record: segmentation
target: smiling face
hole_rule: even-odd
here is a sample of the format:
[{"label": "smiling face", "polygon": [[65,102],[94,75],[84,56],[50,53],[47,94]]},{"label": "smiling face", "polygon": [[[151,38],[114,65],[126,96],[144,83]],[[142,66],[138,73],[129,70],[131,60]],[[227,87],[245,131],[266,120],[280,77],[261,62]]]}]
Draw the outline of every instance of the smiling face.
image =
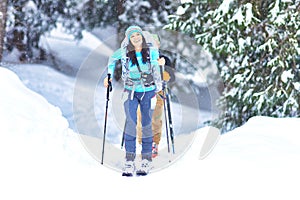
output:
[{"label": "smiling face", "polygon": [[141,34],[137,32],[134,32],[130,37],[130,41],[135,48],[136,49],[141,49],[142,47],[142,45],[143,39]]}]

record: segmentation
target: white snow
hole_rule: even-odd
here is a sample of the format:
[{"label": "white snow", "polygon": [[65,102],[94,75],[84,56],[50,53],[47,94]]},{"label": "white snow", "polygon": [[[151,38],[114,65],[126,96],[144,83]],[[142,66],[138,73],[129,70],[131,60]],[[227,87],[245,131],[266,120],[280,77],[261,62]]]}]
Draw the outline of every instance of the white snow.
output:
[{"label": "white snow", "polygon": [[[250,3],[248,3],[246,4],[238,9],[238,10],[233,16],[230,21],[231,22],[236,20],[238,23],[240,25],[244,23],[244,25],[248,26],[252,21],[254,18],[252,11],[252,4]],[[246,14],[244,17],[243,13],[245,9],[246,10]]]},{"label": "white snow", "polygon": [[48,103],[46,99],[25,87],[16,75],[10,70],[0,67],[0,89],[2,93],[0,101],[0,131],[1,135],[0,144],[1,163],[0,174],[1,192],[0,199],[91,199],[110,198],[151,199],[155,196],[161,198],[216,199],[299,199],[298,185],[300,178],[299,164],[300,152],[300,135],[298,130],[300,119],[294,118],[286,118],[278,119],[266,117],[255,117],[251,119],[243,126],[223,135],[210,155],[203,160],[199,160],[200,149],[209,128],[209,126],[195,131],[196,136],[192,145],[184,155],[175,163],[146,177],[123,178],[119,172],[102,165],[89,155],[81,144],[78,135],[68,128],[68,124],[58,108]]},{"label": "white snow", "polygon": [[300,82],[294,82],[293,84],[296,90],[300,91]]},{"label": "white snow", "polygon": [[184,6],[179,6],[177,9],[176,13],[177,15],[181,15],[185,14],[185,13],[189,6],[182,7]]},{"label": "white snow", "polygon": [[273,6],[274,5],[270,12],[271,12],[271,16],[272,16],[274,20],[275,18],[275,17],[279,12],[279,3],[281,3],[277,0],[275,1],[277,2],[274,2]]},{"label": "white snow", "polygon": [[216,19],[216,21],[220,20],[223,16],[227,14],[230,8],[230,4],[234,1],[232,0],[225,0],[227,1],[223,1],[222,3],[216,11],[215,21]]},{"label": "white snow", "polygon": [[245,24],[248,26],[251,22],[254,17],[252,11],[252,4],[250,3],[248,3],[244,6],[246,7],[246,11]]},{"label": "white snow", "polygon": [[281,75],[281,80],[285,83],[287,83],[288,79],[293,79],[294,75],[292,72],[291,68],[290,70],[286,71],[284,71]]},{"label": "white snow", "polygon": [[193,3],[193,0],[181,0],[181,4],[189,3]]}]

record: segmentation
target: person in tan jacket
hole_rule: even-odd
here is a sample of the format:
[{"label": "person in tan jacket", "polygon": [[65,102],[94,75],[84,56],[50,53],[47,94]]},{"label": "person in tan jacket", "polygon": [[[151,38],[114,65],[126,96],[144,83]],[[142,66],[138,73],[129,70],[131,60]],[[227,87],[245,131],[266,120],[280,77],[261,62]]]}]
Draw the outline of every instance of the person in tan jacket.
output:
[{"label": "person in tan jacket", "polygon": [[[156,104],[153,112],[152,119],[153,144],[152,147],[152,157],[155,158],[158,154],[158,146],[160,142],[162,133],[162,120],[164,105],[164,99],[163,92],[161,89],[156,95]],[[175,79],[174,70],[173,72],[174,67],[172,67],[172,64],[169,58],[161,54],[160,55],[158,61],[158,62],[160,66],[164,66],[163,77],[162,76],[163,81],[169,82],[173,82]],[[141,116],[139,108],[138,107],[137,114],[137,131],[138,143],[142,145],[142,133],[141,120]],[[152,35],[155,40],[156,44],[159,49],[160,46],[160,40],[158,36],[159,35]]]}]

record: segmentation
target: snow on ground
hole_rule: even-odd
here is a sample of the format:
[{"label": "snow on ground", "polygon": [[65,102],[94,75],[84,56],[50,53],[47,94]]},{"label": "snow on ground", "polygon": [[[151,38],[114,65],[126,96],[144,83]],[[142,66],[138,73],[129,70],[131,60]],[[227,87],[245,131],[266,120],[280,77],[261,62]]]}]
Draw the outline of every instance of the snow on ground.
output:
[{"label": "snow on ground", "polygon": [[67,76],[57,71],[52,68],[45,65],[37,64],[21,64],[17,65],[11,65],[7,67],[16,73],[20,79],[25,85],[25,86],[46,98],[51,104],[60,108],[62,112],[64,117],[69,121],[70,128],[74,129],[75,126],[73,120],[72,108],[73,94],[73,90],[75,79],[72,77]]},{"label": "snow on ground", "polygon": [[1,135],[0,146],[1,165],[0,169],[1,199],[99,199],[103,198],[120,199],[151,199],[155,198],[198,199],[289,199],[300,199],[300,193],[298,189],[300,177],[300,135],[298,130],[300,119],[294,118],[287,118],[279,119],[264,117],[255,117],[249,120],[245,125],[222,136],[212,152],[205,159],[199,160],[199,154],[204,140],[209,131],[209,126],[194,131],[195,137],[193,143],[187,151],[178,161],[163,169],[144,177],[124,178],[118,172],[102,165],[89,154],[82,145],[78,135],[68,128],[68,121],[63,117],[59,108],[50,104],[45,98],[25,87],[16,74],[7,69],[0,67],[0,119],[1,123],[0,130]]}]

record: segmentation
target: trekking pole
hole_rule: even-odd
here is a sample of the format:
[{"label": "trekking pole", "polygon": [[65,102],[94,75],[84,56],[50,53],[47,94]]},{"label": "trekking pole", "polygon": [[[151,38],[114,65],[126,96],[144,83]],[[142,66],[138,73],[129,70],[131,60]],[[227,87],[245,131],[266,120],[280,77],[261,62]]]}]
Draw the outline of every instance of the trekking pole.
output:
[{"label": "trekking pole", "polygon": [[[165,100],[166,102],[168,117],[168,126],[170,133],[170,138],[171,138],[173,154],[175,154],[174,140],[174,136],[173,125],[171,111],[170,101],[169,92],[168,86],[166,81],[163,81],[163,89],[165,97],[164,106],[165,108]],[[162,71],[161,73],[165,72],[164,71],[164,66],[162,66]],[[162,77],[163,79],[163,76]],[[168,145],[169,147],[169,144]]]},{"label": "trekking pole", "polygon": [[168,153],[170,153],[169,135],[168,126],[167,112],[166,105],[166,100],[165,89],[166,83],[163,79],[164,65],[162,65],[161,68],[161,77],[163,81],[162,88],[163,94],[161,98],[163,99],[164,113],[165,119],[166,135],[167,141]]},{"label": "trekking pole", "polygon": [[126,120],[125,122],[124,127],[122,135],[121,145],[121,149],[123,149],[125,137],[125,132],[126,124]]},{"label": "trekking pole", "polygon": [[109,98],[109,92],[113,91],[112,90],[112,85],[110,80],[111,76],[112,75],[108,73],[107,75],[108,79],[108,85],[106,95],[106,106],[105,115],[104,130],[103,137],[102,152],[101,164],[103,165],[104,154],[105,142],[106,133],[107,119],[108,106]]},{"label": "trekking pole", "polygon": [[[165,119],[166,135],[167,141],[168,153],[170,153],[170,147],[169,138],[168,119],[167,113],[166,102],[166,96],[165,89],[164,89],[163,90],[163,95],[162,99],[163,97],[164,112]],[[163,85],[165,84],[164,82]],[[163,87],[164,88],[164,85]]]},{"label": "trekking pole", "polygon": [[171,111],[170,101],[168,89],[167,84],[166,87],[166,98],[167,106],[168,116],[169,122],[170,136],[172,144],[173,155],[174,154],[175,154],[174,140],[174,136],[173,125]]}]

